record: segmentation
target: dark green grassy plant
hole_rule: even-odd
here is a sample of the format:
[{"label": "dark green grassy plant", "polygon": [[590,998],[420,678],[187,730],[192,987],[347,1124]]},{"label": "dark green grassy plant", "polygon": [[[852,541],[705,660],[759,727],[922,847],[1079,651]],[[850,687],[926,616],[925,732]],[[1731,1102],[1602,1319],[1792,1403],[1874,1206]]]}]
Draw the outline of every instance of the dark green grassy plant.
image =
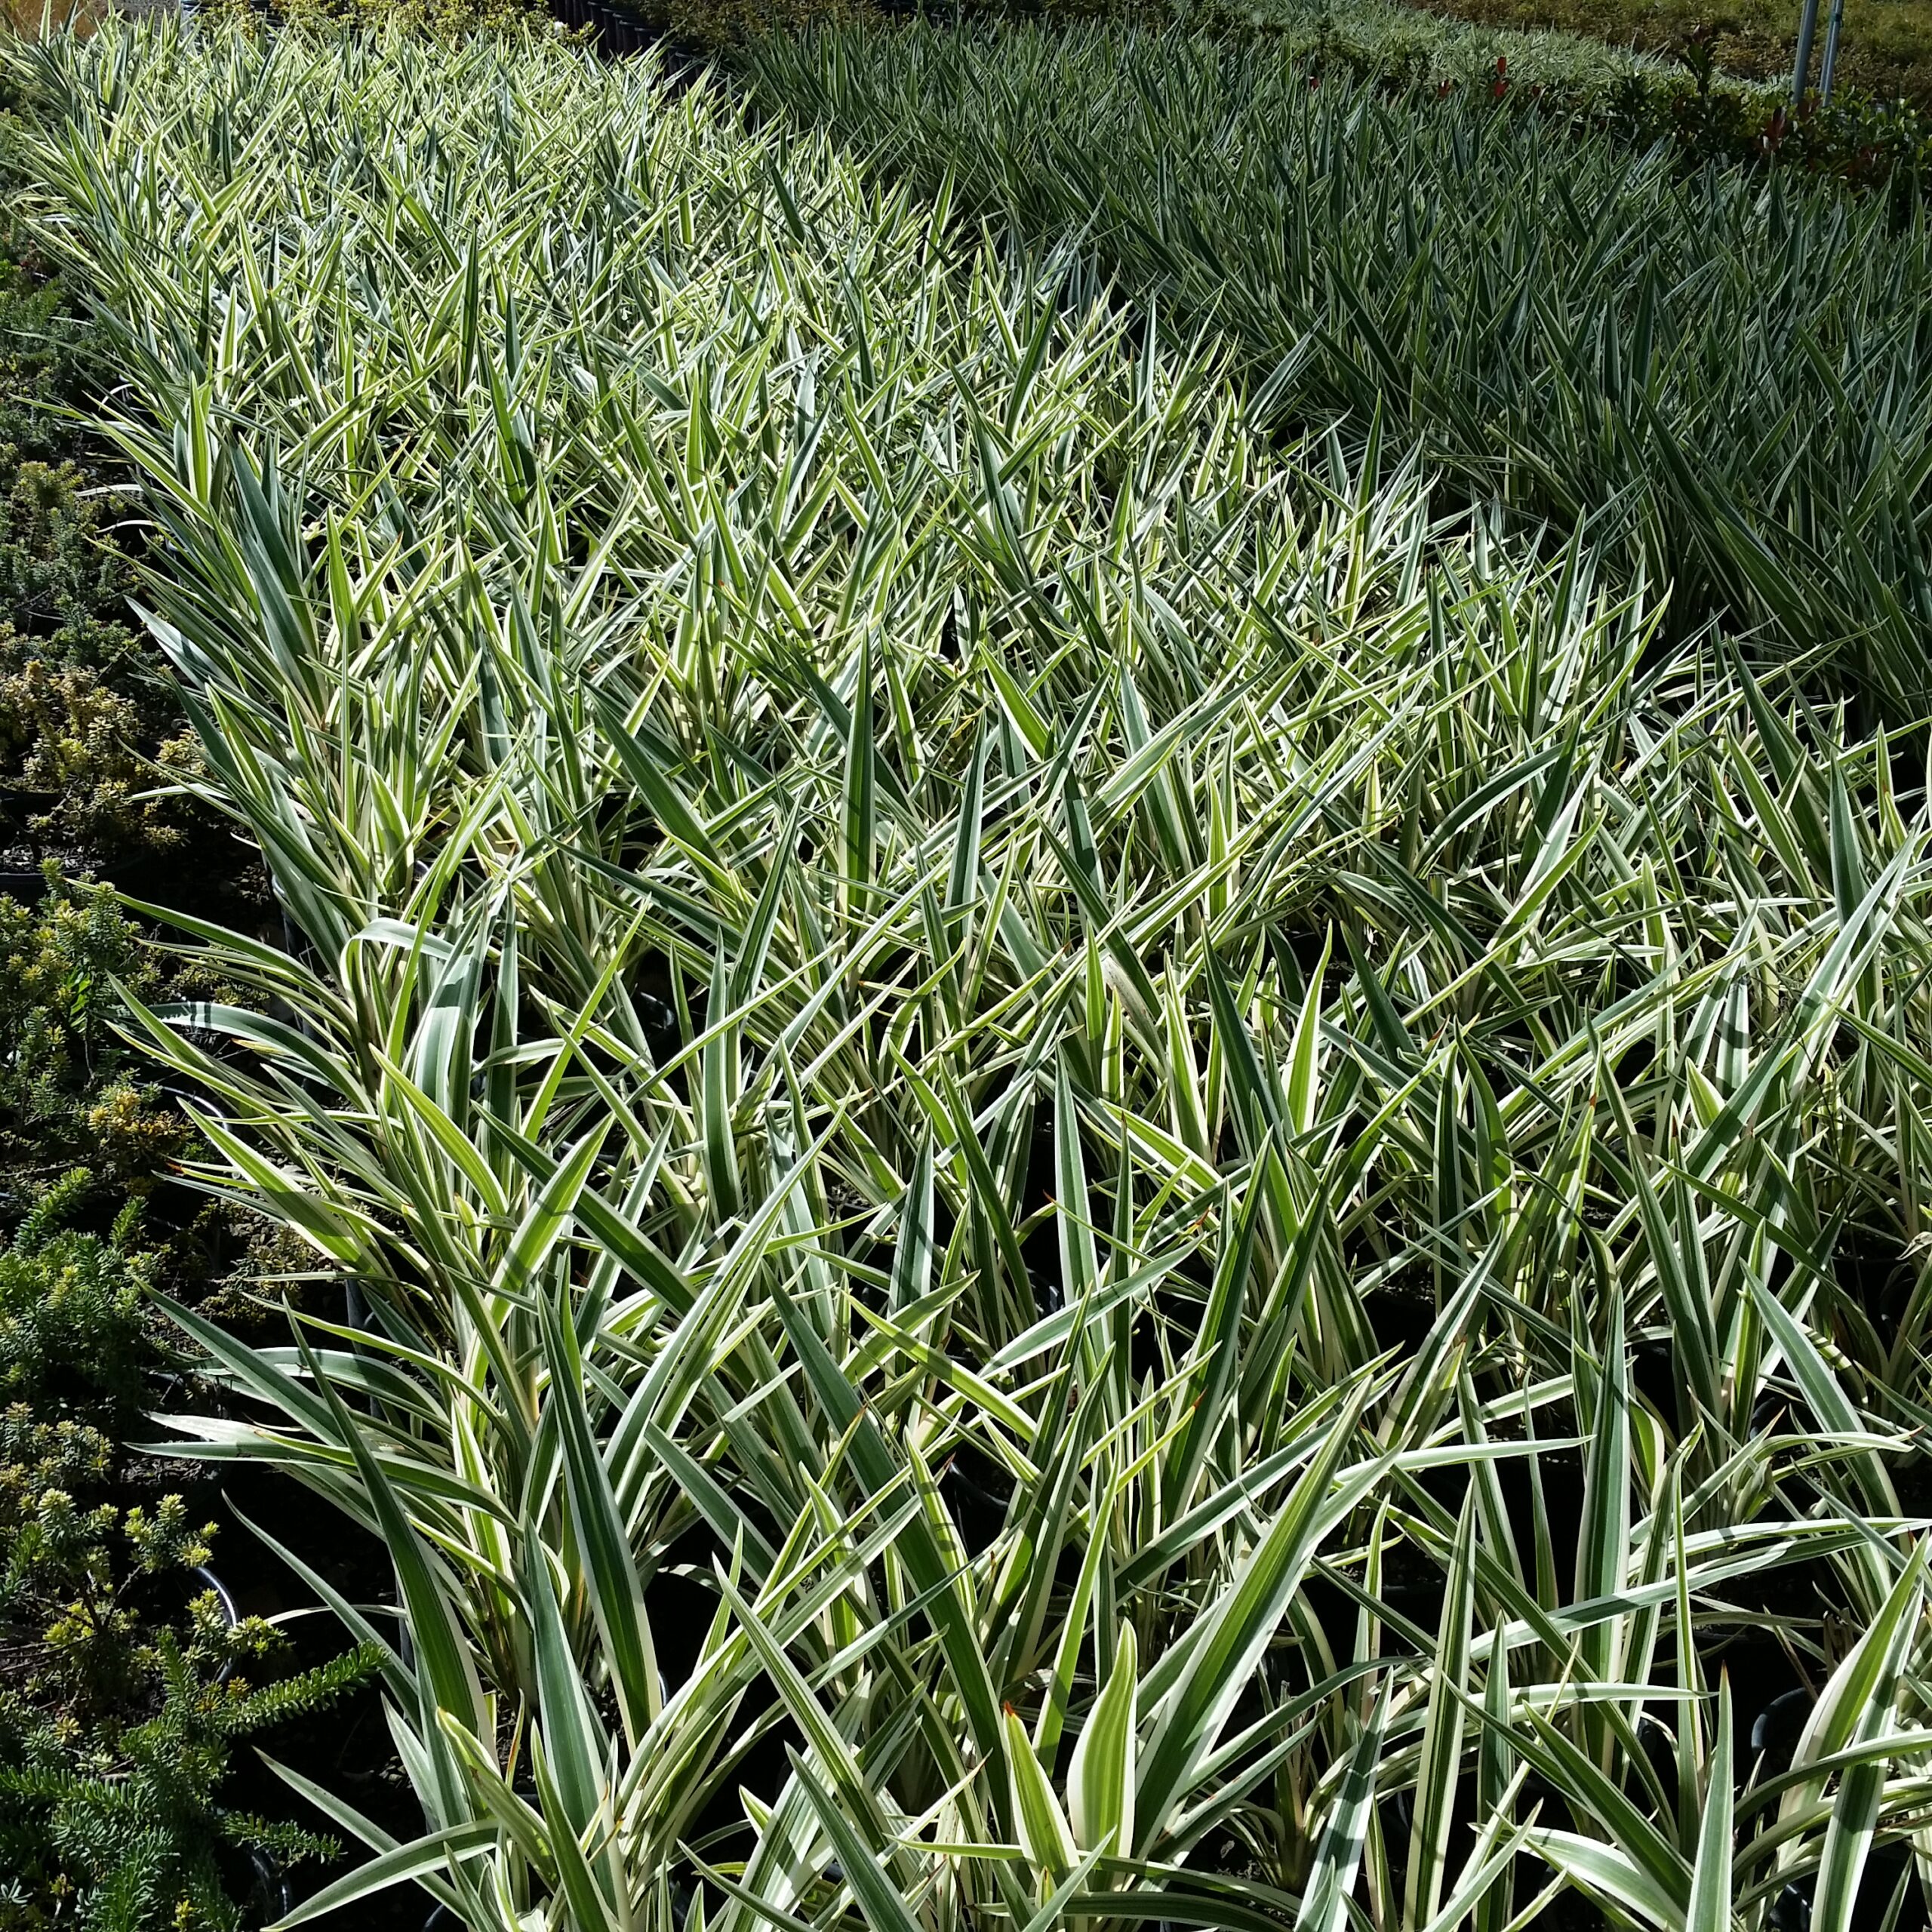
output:
[{"label": "dark green grassy plant", "polygon": [[1668,152],[1567,135],[1509,91],[1381,88],[1281,63],[1262,45],[1182,35],[1088,31],[973,34],[917,26],[885,35],[831,30],[758,42],[743,63],[763,99],[828,126],[876,162],[1033,238],[1078,237],[1143,295],[1233,335],[1273,422],[1409,437],[1461,488],[1591,537],[1670,596],[1670,623],[1681,633],[1718,615],[1772,651],[1831,668],[1878,694],[1894,721],[1915,718],[1932,691],[1932,226],[1923,212],[1795,176],[1711,167],[1685,178]]}]

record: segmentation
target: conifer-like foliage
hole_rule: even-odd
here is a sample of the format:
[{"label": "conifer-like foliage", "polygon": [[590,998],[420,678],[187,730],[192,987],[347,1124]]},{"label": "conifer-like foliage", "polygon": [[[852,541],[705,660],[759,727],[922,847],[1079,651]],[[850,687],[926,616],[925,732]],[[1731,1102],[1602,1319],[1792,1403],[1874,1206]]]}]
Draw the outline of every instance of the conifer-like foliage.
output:
[{"label": "conifer-like foliage", "polygon": [[11,1932],[69,1922],[102,1932],[240,1924],[235,1854],[257,1850],[286,1864],[336,1852],[333,1839],[234,1808],[223,1789],[236,1743],[281,1720],[318,1711],[368,1678],[374,1657],[352,1649],[312,1670],[272,1675],[286,1640],[261,1619],[236,1618],[208,1569],[213,1527],[194,1522],[181,1494],[158,1492],[128,1503],[131,1472],[118,1447],[134,1425],[153,1351],[141,1294],[148,1260],[134,1245],[139,1211],[131,1206],[107,1240],[62,1227],[94,1178],[82,1169],[45,1193],[0,1260],[0,1924]]}]

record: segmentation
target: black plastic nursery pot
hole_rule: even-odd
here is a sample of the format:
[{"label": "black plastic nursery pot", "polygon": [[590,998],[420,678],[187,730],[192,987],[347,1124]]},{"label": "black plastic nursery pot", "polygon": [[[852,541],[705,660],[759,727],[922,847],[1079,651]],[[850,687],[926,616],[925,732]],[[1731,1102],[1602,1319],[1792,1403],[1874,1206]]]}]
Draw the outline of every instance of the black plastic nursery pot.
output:
[{"label": "black plastic nursery pot", "polygon": [[611,5],[611,0],[549,0],[552,16],[573,32],[587,32],[593,36],[598,51],[608,57],[625,57],[641,51],[657,41],[659,32],[642,16],[625,6]]}]

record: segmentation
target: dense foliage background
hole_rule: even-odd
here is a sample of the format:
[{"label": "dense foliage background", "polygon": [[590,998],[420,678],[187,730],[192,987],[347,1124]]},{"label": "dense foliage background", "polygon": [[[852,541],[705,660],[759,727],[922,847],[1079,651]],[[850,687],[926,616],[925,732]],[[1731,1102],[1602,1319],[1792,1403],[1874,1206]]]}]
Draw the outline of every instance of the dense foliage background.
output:
[{"label": "dense foliage background", "polygon": [[1908,120],[1863,164],[1841,124],[1764,134],[1765,98],[1626,59],[1353,14],[1144,25],[781,19],[680,15],[729,72],[603,63],[547,26],[248,17],[8,47],[14,197],[8,667],[0,1378],[6,1409],[0,1923],[130,1927],[429,1913],[500,1932],[1135,1925],[1504,1932],[1540,1918],[1706,1932],[1918,1924],[1932,1743],[1924,1557],[1931,1044],[1924,216]]}]

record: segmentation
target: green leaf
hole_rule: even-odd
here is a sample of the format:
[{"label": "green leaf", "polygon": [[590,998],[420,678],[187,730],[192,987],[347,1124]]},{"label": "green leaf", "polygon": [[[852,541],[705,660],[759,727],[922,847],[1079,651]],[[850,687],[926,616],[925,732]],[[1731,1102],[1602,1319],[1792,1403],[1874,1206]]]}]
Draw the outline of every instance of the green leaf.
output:
[{"label": "green leaf", "polygon": [[1137,1767],[1137,1737],[1135,1711],[1138,1677],[1137,1644],[1132,1624],[1122,1623],[1115,1648],[1113,1664],[1075,1745],[1067,1776],[1068,1813],[1074,1842],[1081,1851],[1125,1856],[1134,1842],[1134,1811]]}]

